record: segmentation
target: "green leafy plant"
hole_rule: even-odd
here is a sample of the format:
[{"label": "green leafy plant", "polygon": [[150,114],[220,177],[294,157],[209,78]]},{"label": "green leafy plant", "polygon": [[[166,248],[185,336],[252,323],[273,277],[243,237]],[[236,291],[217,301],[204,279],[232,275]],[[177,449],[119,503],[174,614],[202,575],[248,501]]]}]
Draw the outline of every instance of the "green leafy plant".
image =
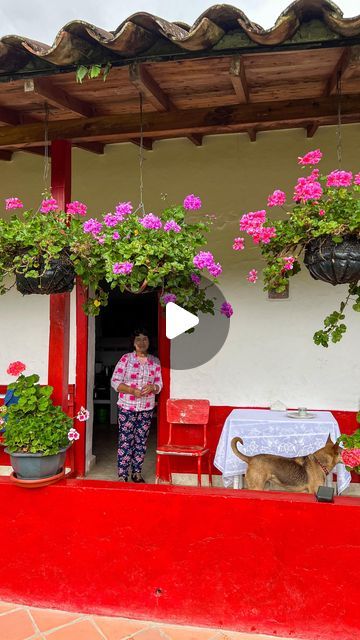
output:
[{"label": "green leafy plant", "polygon": [[103,74],[103,80],[105,81],[107,77],[112,66],[110,62],[105,63],[104,65],[100,64],[94,64],[90,66],[81,65],[77,68],[76,73],[76,82],[81,83],[86,77],[90,79],[96,78]]},{"label": "green leafy plant", "polygon": [[47,455],[57,454],[59,450],[69,446],[69,433],[72,426],[72,419],[65,414],[59,406],[54,406],[51,399],[53,388],[47,385],[43,386],[39,385],[39,376],[35,374],[27,376],[21,374],[16,381],[8,386],[18,398],[18,402],[8,407],[6,411],[6,426],[4,436],[4,442],[11,453],[17,452],[40,453]]},{"label": "green leafy plant", "polygon": [[[196,211],[201,207],[201,199],[193,195],[185,197],[184,204],[166,208],[159,216],[133,210],[131,202],[118,203],[114,212],[83,221],[87,208],[83,203],[75,201],[66,206],[66,212],[60,211],[56,201],[47,194],[38,211],[31,210],[13,214],[9,220],[0,219],[0,294],[5,293],[13,284],[7,285],[7,279],[18,274],[34,277],[41,277],[49,266],[51,260],[66,253],[84,284],[89,286],[93,292],[86,303],[85,312],[97,316],[101,306],[107,304],[108,293],[101,285],[105,281],[108,290],[117,287],[122,291],[140,293],[151,289],[160,291],[162,305],[175,300],[192,312],[214,313],[214,302],[207,294],[207,286],[200,287],[200,277],[204,268],[212,282],[223,271],[210,252],[199,251],[206,243],[205,233],[209,231],[211,221]],[[19,198],[8,198],[7,209],[20,209],[23,205]],[[221,311],[225,316],[232,312],[229,307]]]},{"label": "green leafy plant", "polygon": [[[281,207],[285,214],[281,219],[267,220],[267,214],[265,210],[245,214],[240,221],[240,230],[245,231],[259,247],[267,265],[263,268],[264,290],[274,290],[279,293],[284,292],[290,278],[301,270],[301,259],[311,243],[316,239],[320,239],[320,246],[329,237],[334,245],[343,243],[344,239],[353,238],[358,240],[360,253],[360,173],[353,176],[352,172],[336,170],[322,176],[317,168],[313,168],[310,175],[299,178],[294,188],[293,204],[289,207],[285,192],[277,189],[268,198],[268,207]],[[328,347],[330,340],[335,343],[341,339],[346,330],[344,310],[350,301],[354,311],[360,312],[360,288],[355,280],[349,283],[347,298],[340,304],[339,310],[333,312],[325,318],[324,328],[316,332],[313,337],[315,344]],[[315,150],[298,159],[301,168],[312,167],[322,159],[321,150]],[[235,238],[233,249],[238,250],[244,249],[244,238]],[[256,282],[259,273],[253,268],[248,275],[249,282]]]}]

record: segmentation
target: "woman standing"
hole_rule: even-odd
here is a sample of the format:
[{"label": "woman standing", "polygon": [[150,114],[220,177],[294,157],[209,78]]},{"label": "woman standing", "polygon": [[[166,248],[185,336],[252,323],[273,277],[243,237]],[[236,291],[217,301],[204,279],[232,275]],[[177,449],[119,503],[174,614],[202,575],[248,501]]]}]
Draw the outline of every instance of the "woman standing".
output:
[{"label": "woman standing", "polygon": [[111,382],[112,387],[119,393],[118,406],[119,439],[118,444],[118,472],[119,480],[127,482],[130,466],[132,482],[145,482],[141,475],[141,470],[146,451],[146,446],[155,404],[155,395],[160,393],[162,386],[162,382],[160,361],[154,356],[148,354],[149,344],[148,332],[144,329],[133,331],[132,342],[135,351],[123,355],[115,367]]}]

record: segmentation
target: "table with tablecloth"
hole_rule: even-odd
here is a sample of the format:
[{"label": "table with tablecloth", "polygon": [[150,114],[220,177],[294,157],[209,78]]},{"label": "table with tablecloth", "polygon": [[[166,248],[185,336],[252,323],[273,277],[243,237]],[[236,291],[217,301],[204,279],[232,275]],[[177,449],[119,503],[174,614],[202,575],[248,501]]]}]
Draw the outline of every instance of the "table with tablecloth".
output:
[{"label": "table with tablecloth", "polygon": [[[286,412],[262,409],[233,409],[226,420],[218,444],[214,461],[214,465],[223,474],[224,487],[235,486],[236,480],[246,472],[247,464],[237,457],[231,449],[231,442],[234,437],[241,437],[244,444],[243,448],[238,444],[239,449],[249,456],[265,453],[289,457],[306,456],[324,447],[329,434],[334,444],[340,434],[339,426],[333,415],[327,411],[313,411],[313,419],[292,418],[288,417]],[[351,475],[341,463],[334,468],[333,472],[337,474],[337,488],[338,494],[342,492],[350,485]]]}]

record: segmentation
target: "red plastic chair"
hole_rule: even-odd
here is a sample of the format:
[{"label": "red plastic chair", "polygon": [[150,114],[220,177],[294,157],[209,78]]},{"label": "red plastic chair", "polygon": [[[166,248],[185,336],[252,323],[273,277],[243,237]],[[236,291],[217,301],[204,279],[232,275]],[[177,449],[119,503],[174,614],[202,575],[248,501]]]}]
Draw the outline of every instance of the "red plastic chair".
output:
[{"label": "red plastic chair", "polygon": [[[169,423],[169,436],[167,444],[158,447],[156,451],[157,456],[156,473],[156,483],[158,483],[160,478],[160,462],[162,457],[168,456],[168,470],[170,483],[172,483],[172,478],[170,464],[171,456],[197,457],[197,466],[198,486],[201,486],[202,465],[202,461],[206,456],[208,459],[208,465],[209,485],[212,486],[212,471],[210,450],[207,446],[207,428],[209,417],[209,412],[210,402],[207,400],[177,399],[168,399],[166,404],[167,420]],[[198,425],[203,427],[203,443],[197,445],[177,444],[173,444],[173,424],[182,425]]]}]

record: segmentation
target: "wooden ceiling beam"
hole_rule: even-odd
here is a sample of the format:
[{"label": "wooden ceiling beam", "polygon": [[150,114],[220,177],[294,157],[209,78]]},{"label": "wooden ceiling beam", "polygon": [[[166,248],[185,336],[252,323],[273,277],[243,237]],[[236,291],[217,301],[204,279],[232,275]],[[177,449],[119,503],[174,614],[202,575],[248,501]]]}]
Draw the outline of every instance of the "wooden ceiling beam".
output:
[{"label": "wooden ceiling beam", "polygon": [[32,93],[61,109],[66,109],[78,115],[86,117],[91,117],[95,115],[95,110],[91,105],[71,96],[59,87],[54,86],[50,80],[46,78],[37,78],[24,81],[24,89],[25,93]]},{"label": "wooden ceiling beam", "polygon": [[242,56],[238,55],[232,58],[231,60],[229,72],[231,81],[235,92],[237,96],[239,103],[249,103],[249,90],[246,77],[244,62]]},{"label": "wooden ceiling beam", "polygon": [[11,125],[15,126],[21,123],[21,120],[20,113],[15,110],[4,107],[0,107],[0,123],[6,125]]},{"label": "wooden ceiling beam", "polygon": [[[335,96],[319,98],[224,106],[216,108],[201,108],[170,112],[153,113],[144,113],[143,122],[144,138],[152,138],[181,137],[194,134],[205,135],[209,134],[234,133],[254,128],[263,130],[305,126],[314,120],[319,124],[332,124],[337,122],[338,101]],[[138,114],[118,114],[114,115],[98,116],[86,119],[81,118],[50,121],[48,125],[48,139],[52,140],[61,138],[71,140],[74,144],[96,140],[105,141],[111,138],[130,140],[138,137],[139,123]],[[30,145],[44,142],[44,123],[39,123],[0,127],[0,147],[7,147],[15,145]],[[342,95],[342,120],[344,122],[360,122],[360,101],[358,95]]]}]

